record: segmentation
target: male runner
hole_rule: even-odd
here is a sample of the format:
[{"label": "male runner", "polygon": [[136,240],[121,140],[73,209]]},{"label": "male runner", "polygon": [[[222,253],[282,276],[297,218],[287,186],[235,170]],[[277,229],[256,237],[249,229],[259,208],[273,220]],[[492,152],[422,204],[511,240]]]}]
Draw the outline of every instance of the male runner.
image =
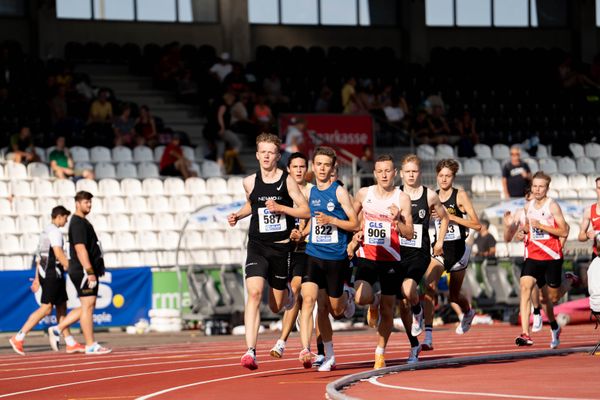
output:
[{"label": "male runner", "polygon": [[[402,259],[401,263],[406,272],[402,287],[404,298],[401,304],[405,308],[410,307],[413,315],[411,329],[409,329],[410,323],[405,310],[403,313],[403,319],[408,337],[411,342],[411,350],[408,362],[417,362],[421,347],[416,337],[422,333],[424,320],[418,292],[418,285],[431,263],[443,264],[443,240],[446,233],[449,220],[445,209],[436,192],[420,184],[420,160],[415,154],[408,154],[402,161],[401,177],[404,185],[399,188],[410,197],[411,202],[414,233],[411,239],[400,238]],[[432,208],[436,212],[440,221],[439,234],[433,248],[433,256],[431,250],[429,232],[430,216]]]},{"label": "male runner", "polygon": [[71,310],[64,320],[57,325],[48,329],[49,338],[51,346],[56,352],[60,335],[65,328],[79,320],[86,343],[85,355],[100,355],[109,353],[113,350],[100,345],[94,340],[93,321],[93,314],[98,293],[98,279],[104,275],[105,269],[101,245],[92,225],[86,218],[91,210],[93,194],[85,191],[78,191],[75,196],[76,210],[70,221],[68,233],[70,247],[69,276],[77,291],[81,306]]},{"label": "male runner", "polygon": [[[393,158],[389,155],[382,155],[374,162],[374,174],[377,185],[361,188],[356,195],[353,203],[356,214],[363,212],[362,230],[355,235],[356,240],[360,243],[355,260],[357,267],[354,285],[356,290],[356,303],[369,306],[367,319],[370,327],[377,327],[377,342],[374,369],[385,368],[385,351],[393,326],[394,308],[397,296],[401,294],[401,288],[406,272],[399,263],[401,259],[399,235],[409,239],[413,238],[413,230],[410,198],[398,188],[393,186],[396,173]],[[380,293],[373,293],[373,285],[378,281],[381,288]]]},{"label": "male runner", "polygon": [[[460,165],[455,160],[449,159],[439,160],[436,167],[438,188],[437,193],[448,214],[449,222],[443,242],[444,266],[436,262],[430,264],[425,276],[425,283],[426,293],[424,301],[425,319],[425,338],[422,344],[422,350],[433,350],[432,336],[434,309],[434,302],[437,295],[437,285],[444,270],[450,274],[449,287],[449,301],[458,304],[462,312],[463,317],[460,324],[456,329],[456,334],[464,334],[469,330],[475,313],[466,297],[460,294],[469,259],[471,248],[465,244],[469,229],[480,230],[481,226],[468,194],[464,190],[453,187],[454,181]],[[434,219],[436,240],[440,236],[439,232],[441,223],[436,214],[432,212]]]},{"label": "male runner", "polygon": [[[305,232],[310,228],[309,241],[306,248],[307,260],[305,274],[302,280],[301,340],[303,348],[298,357],[306,369],[312,366],[312,355],[310,348],[313,325],[313,311],[320,290],[327,294],[329,307],[333,316],[351,318],[355,309],[353,289],[344,285],[346,270],[350,267],[346,251],[349,233],[358,229],[358,221],[347,190],[336,181],[332,182],[330,178],[336,162],[336,155],[334,150],[328,147],[317,147],[313,157],[313,170],[317,183],[311,190],[309,200],[311,217],[310,226],[305,227]],[[320,326],[325,352],[326,360],[317,370],[322,371],[330,371],[336,368],[332,339],[332,331],[326,326]]]},{"label": "male runner", "polygon": [[280,156],[281,140],[273,134],[263,133],[256,138],[257,150],[256,155],[260,168],[259,172],[246,177],[242,182],[248,199],[240,210],[227,216],[230,226],[234,226],[239,220],[251,215],[245,272],[247,299],[244,316],[247,351],[241,358],[241,365],[251,370],[258,369],[255,350],[260,322],[260,307],[263,290],[266,282],[270,285],[269,307],[277,314],[283,307],[292,308],[295,300],[288,284],[288,274],[289,254],[292,244],[290,237],[296,218],[306,218],[310,216],[308,205],[294,178],[276,166]]},{"label": "male runner", "polygon": [[[51,212],[51,222],[40,235],[38,247],[35,278],[30,289],[35,293],[40,286],[42,290],[40,307],[30,315],[26,322],[15,336],[11,337],[9,341],[14,351],[21,355],[25,355],[23,346],[25,337],[43,318],[51,313],[53,304],[56,308],[57,321],[61,322],[66,314],[66,304],[67,300],[66,285],[64,274],[68,268],[68,260],[63,250],[63,236],[59,229],[65,226],[71,211],[60,205],[53,208]],[[65,331],[66,350],[68,354],[86,351],[85,347],[75,341],[67,327]]]},{"label": "male runner", "polygon": [[578,240],[582,242],[589,240],[594,240],[593,249],[592,260],[598,256],[598,248],[595,237],[600,231],[600,177],[595,178],[595,185],[597,200],[595,203],[585,209],[580,225],[580,230],[578,236]]}]

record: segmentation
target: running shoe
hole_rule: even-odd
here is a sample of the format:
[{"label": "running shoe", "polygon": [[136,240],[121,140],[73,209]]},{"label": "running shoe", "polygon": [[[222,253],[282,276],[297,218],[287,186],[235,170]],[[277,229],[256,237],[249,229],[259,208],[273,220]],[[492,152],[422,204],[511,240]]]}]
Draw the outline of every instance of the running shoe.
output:
[{"label": "running shoe", "polygon": [[464,314],[460,324],[458,326],[455,331],[456,333],[457,334],[461,335],[469,331],[471,327],[472,322],[475,315],[475,311],[471,308],[469,311]]},{"label": "running shoe", "polygon": [[418,357],[421,351],[421,345],[416,345],[418,346],[411,347],[410,354],[409,352],[409,356],[407,359],[407,364],[413,364],[418,362]]},{"label": "running shoe", "polygon": [[104,347],[95,342],[90,346],[86,346],[85,350],[85,354],[88,355],[102,355],[107,354],[112,352],[112,349]]},{"label": "running shoe", "polygon": [[525,333],[523,333],[515,339],[515,342],[517,346],[529,346],[533,345],[533,341],[529,335]]},{"label": "running shoe", "polygon": [[542,315],[540,314],[533,314],[533,321],[532,328],[532,332],[537,332],[541,331],[543,326],[543,322]]},{"label": "running shoe", "polygon": [[381,315],[379,309],[379,305],[376,305],[370,304],[368,308],[367,317],[367,323],[369,327],[373,328],[377,328],[379,325],[381,321]]},{"label": "running shoe", "polygon": [[571,272],[565,272],[564,275],[565,279],[567,279],[571,281],[571,287],[573,288],[577,288],[581,285],[581,281],[580,277]]},{"label": "running shoe", "polygon": [[283,357],[283,355],[285,348],[285,342],[282,340],[278,340],[277,342],[271,350],[270,353],[271,357],[279,359]]},{"label": "running shoe", "polygon": [[12,336],[9,340],[9,342],[15,352],[23,356],[25,355],[24,348],[23,343],[24,345],[24,341],[21,341],[17,340],[15,336]]},{"label": "running shoe", "polygon": [[82,344],[76,342],[75,344],[71,346],[67,345],[66,348],[66,353],[68,354],[81,353],[85,353],[86,351],[86,346]]},{"label": "running shoe", "polygon": [[356,306],[354,300],[355,293],[355,289],[349,286],[346,286],[344,290],[347,292],[348,298],[346,307],[343,314],[345,318],[349,319],[353,317],[356,309]]},{"label": "running shoe", "polygon": [[559,346],[560,342],[561,327],[559,325],[558,329],[554,330],[552,328],[551,333],[551,340],[550,347],[551,349],[555,349]]},{"label": "running shoe", "polygon": [[313,367],[317,367],[317,368],[321,366],[325,360],[325,356],[321,354],[317,354],[312,364]]},{"label": "running shoe", "polygon": [[49,343],[51,347],[54,351],[59,351],[60,349],[60,333],[57,328],[56,326],[48,328]]},{"label": "running shoe", "polygon": [[317,368],[318,372],[328,372],[332,371],[336,369],[336,366],[335,357],[331,357],[326,359],[320,367]]},{"label": "running shoe", "polygon": [[302,363],[305,369],[308,369],[312,367],[312,360],[313,356],[309,349],[305,348],[300,352],[299,357],[300,362]]},{"label": "running shoe", "polygon": [[255,352],[249,349],[241,358],[241,366],[250,370],[254,370],[258,369],[258,366],[255,354]]},{"label": "running shoe", "polygon": [[424,351],[432,351],[434,348],[432,342],[432,337],[430,337],[426,335],[426,337],[425,338],[421,344],[421,350]]},{"label": "running shoe", "polygon": [[385,358],[384,354],[375,354],[375,361],[373,369],[378,369],[385,368],[386,366]]},{"label": "running shoe", "polygon": [[418,337],[423,331],[424,329],[424,321],[423,310],[421,307],[421,311],[418,315],[413,315],[413,321],[411,331],[412,336]]}]

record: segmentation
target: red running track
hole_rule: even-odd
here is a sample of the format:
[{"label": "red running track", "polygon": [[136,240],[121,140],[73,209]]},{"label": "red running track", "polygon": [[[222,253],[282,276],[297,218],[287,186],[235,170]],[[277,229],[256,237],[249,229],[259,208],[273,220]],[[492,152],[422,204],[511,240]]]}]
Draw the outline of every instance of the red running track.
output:
[{"label": "red running track", "polygon": [[[191,343],[115,348],[113,353],[105,356],[70,355],[48,351],[23,357],[15,354],[1,354],[0,359],[0,399],[54,399],[87,400],[132,399],[214,399],[231,398],[256,399],[273,398],[306,400],[325,397],[325,384],[346,375],[367,370],[372,367],[375,344],[374,331],[335,333],[334,340],[338,370],[328,373],[304,370],[296,359],[300,348],[297,336],[290,338],[283,360],[271,359],[268,353],[276,338],[272,335],[261,335],[258,350],[259,370],[252,372],[239,367],[239,359],[244,351],[243,337],[233,337],[217,342],[201,338]],[[372,383],[366,382],[352,387],[347,393],[353,396],[376,399],[387,398],[477,398],[479,393],[512,394],[505,389],[519,389],[528,398],[541,398],[540,386],[557,384],[550,371],[560,371],[561,382],[569,382],[570,389],[543,393],[554,398],[600,398],[599,391],[589,392],[596,386],[578,385],[570,382],[596,382],[594,371],[600,371],[600,358],[576,354],[569,356],[466,366],[454,368],[404,372],[384,377]],[[421,360],[524,351],[514,346],[514,338],[519,332],[518,327],[498,324],[491,326],[475,326],[468,334],[461,336],[454,335],[454,327],[446,326],[434,332],[434,351],[422,353]],[[592,325],[566,326],[563,331],[561,347],[592,346],[600,337]],[[388,365],[405,363],[409,347],[404,333],[394,333],[386,354]],[[526,350],[548,349],[550,335],[548,326],[534,337],[536,344]],[[457,392],[443,395],[430,390],[443,390]],[[427,389],[431,393],[411,391],[406,389]],[[522,388],[515,387],[515,378]]]}]

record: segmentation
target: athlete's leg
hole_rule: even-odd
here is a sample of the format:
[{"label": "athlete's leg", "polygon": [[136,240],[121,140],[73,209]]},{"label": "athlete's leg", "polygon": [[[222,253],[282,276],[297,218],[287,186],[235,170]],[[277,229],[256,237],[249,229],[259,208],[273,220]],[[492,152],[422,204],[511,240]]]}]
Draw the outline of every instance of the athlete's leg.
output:
[{"label": "athlete's leg", "polygon": [[301,286],[301,282],[302,278],[299,276],[295,276],[292,278],[291,285],[292,291],[294,295],[295,301],[293,308],[285,311],[282,320],[282,332],[279,340],[287,341],[290,334],[296,321],[301,305],[301,298],[300,294]]},{"label": "athlete's leg", "polygon": [[358,280],[354,282],[354,286],[356,290],[355,298],[355,302],[360,305],[367,305],[373,303],[374,297],[373,288],[369,282],[362,280]]},{"label": "athlete's leg", "polygon": [[94,338],[93,323],[93,313],[95,305],[96,300],[96,296],[80,296],[81,307],[81,311],[80,322],[82,332],[87,346],[92,346],[95,342]]},{"label": "athlete's leg", "polygon": [[78,321],[80,321],[79,320],[81,316],[82,308],[81,306],[71,310],[59,323],[57,326],[59,332],[61,333],[70,326]]},{"label": "athlete's leg", "polygon": [[431,326],[433,322],[435,303],[437,295],[437,286],[441,276],[443,275],[444,267],[439,262],[432,259],[424,276],[425,286],[425,293],[423,301],[424,316],[425,326]]},{"label": "athlete's leg", "polygon": [[396,302],[396,296],[390,295],[382,295],[380,302],[380,306],[381,320],[377,330],[377,346],[385,349],[392,331],[393,324],[394,310]]},{"label": "athlete's leg", "polygon": [[520,279],[520,287],[521,291],[520,296],[520,313],[521,319],[522,333],[530,334],[529,325],[529,321],[531,309],[531,300],[532,290],[536,283],[536,279],[531,276],[522,276]]},{"label": "athlete's leg", "polygon": [[247,298],[244,314],[246,344],[248,348],[255,348],[256,346],[258,332],[260,324],[260,306],[265,282],[264,278],[257,276],[254,276],[246,278]]},{"label": "athlete's leg", "polygon": [[462,311],[463,314],[467,312],[472,308],[468,300],[461,292],[462,287],[465,275],[466,275],[466,268],[461,270],[452,272],[450,273],[449,288],[449,300],[450,302],[458,304]]},{"label": "athlete's leg", "polygon": [[26,334],[32,330],[42,319],[51,313],[52,309],[52,304],[48,303],[46,304],[41,304],[39,308],[30,314],[28,318],[22,327],[19,332]]},{"label": "athlete's leg", "polygon": [[313,310],[317,301],[319,291],[318,284],[311,282],[303,282],[301,288],[302,302],[300,332],[301,341],[303,349],[310,349],[310,345],[312,336],[313,324]]},{"label": "athlete's leg", "polygon": [[553,302],[549,300],[549,289],[547,285],[540,289],[541,299],[541,305],[544,311],[545,312],[549,322],[551,324],[556,321],[555,318],[553,306]]}]

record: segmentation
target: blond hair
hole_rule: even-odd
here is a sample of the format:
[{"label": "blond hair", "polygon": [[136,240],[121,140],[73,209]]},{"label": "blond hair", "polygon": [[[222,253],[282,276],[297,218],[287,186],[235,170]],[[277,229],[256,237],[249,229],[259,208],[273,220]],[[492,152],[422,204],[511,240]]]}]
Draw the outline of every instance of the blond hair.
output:
[{"label": "blond hair", "polygon": [[256,141],[257,149],[260,142],[261,143],[270,143],[274,144],[279,152],[282,142],[280,138],[274,134],[263,132],[257,136]]},{"label": "blond hair", "polygon": [[408,154],[402,159],[401,164],[403,166],[408,163],[410,162],[414,162],[419,168],[420,169],[421,164],[420,160],[416,154],[411,154]]}]

